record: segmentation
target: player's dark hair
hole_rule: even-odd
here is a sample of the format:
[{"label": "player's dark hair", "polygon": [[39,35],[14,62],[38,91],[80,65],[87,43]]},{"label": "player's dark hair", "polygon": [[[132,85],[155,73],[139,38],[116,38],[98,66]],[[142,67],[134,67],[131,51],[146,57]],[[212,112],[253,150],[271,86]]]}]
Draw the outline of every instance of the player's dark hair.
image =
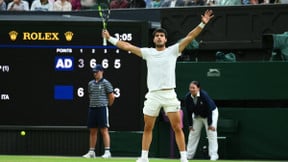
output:
[{"label": "player's dark hair", "polygon": [[194,80],[190,82],[190,84],[194,84],[195,85],[199,88],[200,88],[200,84],[199,81]]},{"label": "player's dark hair", "polygon": [[164,33],[165,37],[167,38],[168,35],[166,30],[163,28],[158,28],[154,30],[152,34],[153,37],[155,37],[155,34],[158,33]]}]

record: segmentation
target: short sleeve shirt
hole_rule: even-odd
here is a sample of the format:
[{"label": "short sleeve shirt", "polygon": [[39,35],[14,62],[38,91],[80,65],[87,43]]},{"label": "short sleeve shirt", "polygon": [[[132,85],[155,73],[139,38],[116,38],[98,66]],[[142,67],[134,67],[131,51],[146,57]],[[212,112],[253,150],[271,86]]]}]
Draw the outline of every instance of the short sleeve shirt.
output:
[{"label": "short sleeve shirt", "polygon": [[88,84],[89,103],[89,107],[99,107],[108,106],[108,98],[107,94],[112,93],[113,91],[113,87],[111,83],[107,80],[103,78],[97,82],[95,81],[97,80],[91,80]]},{"label": "short sleeve shirt", "polygon": [[147,68],[148,72],[147,73],[147,84],[149,91],[154,91],[164,89],[176,88],[176,81],[175,74],[176,64],[177,58],[182,54],[180,53],[179,52],[179,43],[177,43],[162,51],[158,51],[154,48],[141,48],[141,53],[144,60],[146,60]]}]

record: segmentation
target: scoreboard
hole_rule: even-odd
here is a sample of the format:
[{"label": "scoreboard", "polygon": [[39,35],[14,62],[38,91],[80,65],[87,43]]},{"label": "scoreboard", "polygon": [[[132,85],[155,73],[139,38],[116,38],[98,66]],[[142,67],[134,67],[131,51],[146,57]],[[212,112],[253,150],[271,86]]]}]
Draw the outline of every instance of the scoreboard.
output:
[{"label": "scoreboard", "polygon": [[[142,81],[143,72],[142,65],[142,59],[126,51],[121,50],[114,46],[108,43],[108,46],[102,46],[101,28],[103,24],[96,18],[80,18],[52,16],[47,18],[46,16],[34,18],[30,16],[24,18],[0,19],[0,93],[0,125],[35,126],[86,126],[88,107],[88,96],[87,92],[88,82],[93,79],[92,68],[97,64],[101,64],[104,68],[104,77],[112,83],[116,98],[114,104],[110,108],[110,118],[111,130],[128,130],[130,131],[142,129],[141,121],[142,113],[142,97],[141,92],[146,83]],[[140,47],[147,45],[147,39],[149,32],[149,23],[142,21],[137,21],[111,20],[108,25],[110,34],[119,39],[130,42]]]}]

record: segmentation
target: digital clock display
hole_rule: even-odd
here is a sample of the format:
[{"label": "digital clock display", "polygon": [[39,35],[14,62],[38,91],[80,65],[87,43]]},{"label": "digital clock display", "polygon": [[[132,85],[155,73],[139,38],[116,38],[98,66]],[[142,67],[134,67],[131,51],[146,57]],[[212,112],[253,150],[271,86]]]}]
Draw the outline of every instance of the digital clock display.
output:
[{"label": "digital clock display", "polygon": [[[2,51],[0,55],[0,112],[1,116],[0,121],[1,125],[58,126],[86,126],[88,105],[88,97],[87,90],[88,82],[93,79],[92,68],[97,64],[101,64],[104,68],[104,77],[113,84],[116,99],[112,107],[110,107],[110,118],[111,130],[138,130],[142,129],[142,101],[141,87],[146,84],[141,81],[142,73],[142,59],[126,51],[121,50],[108,43],[108,46],[102,46],[101,27],[101,21],[73,21],[73,19],[68,21],[45,21],[41,20],[37,21],[21,20],[0,20],[0,50]],[[146,46],[149,29],[149,25],[147,22],[135,21],[111,21],[109,24],[109,31],[111,35],[115,35],[118,39],[130,42],[138,46]]]},{"label": "digital clock display", "polygon": [[127,41],[132,41],[133,39],[133,34],[131,33],[120,33],[122,34],[118,33],[113,34],[115,35],[115,36],[118,40]]}]

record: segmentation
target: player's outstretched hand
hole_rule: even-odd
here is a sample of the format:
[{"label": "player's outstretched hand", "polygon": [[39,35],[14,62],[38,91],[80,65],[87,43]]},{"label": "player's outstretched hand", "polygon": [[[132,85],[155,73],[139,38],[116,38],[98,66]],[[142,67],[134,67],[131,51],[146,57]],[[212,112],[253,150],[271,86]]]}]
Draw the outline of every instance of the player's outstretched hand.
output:
[{"label": "player's outstretched hand", "polygon": [[206,10],[204,14],[205,15],[201,15],[202,19],[202,22],[206,24],[210,21],[210,18],[211,20],[214,16],[213,11],[211,10]]}]

